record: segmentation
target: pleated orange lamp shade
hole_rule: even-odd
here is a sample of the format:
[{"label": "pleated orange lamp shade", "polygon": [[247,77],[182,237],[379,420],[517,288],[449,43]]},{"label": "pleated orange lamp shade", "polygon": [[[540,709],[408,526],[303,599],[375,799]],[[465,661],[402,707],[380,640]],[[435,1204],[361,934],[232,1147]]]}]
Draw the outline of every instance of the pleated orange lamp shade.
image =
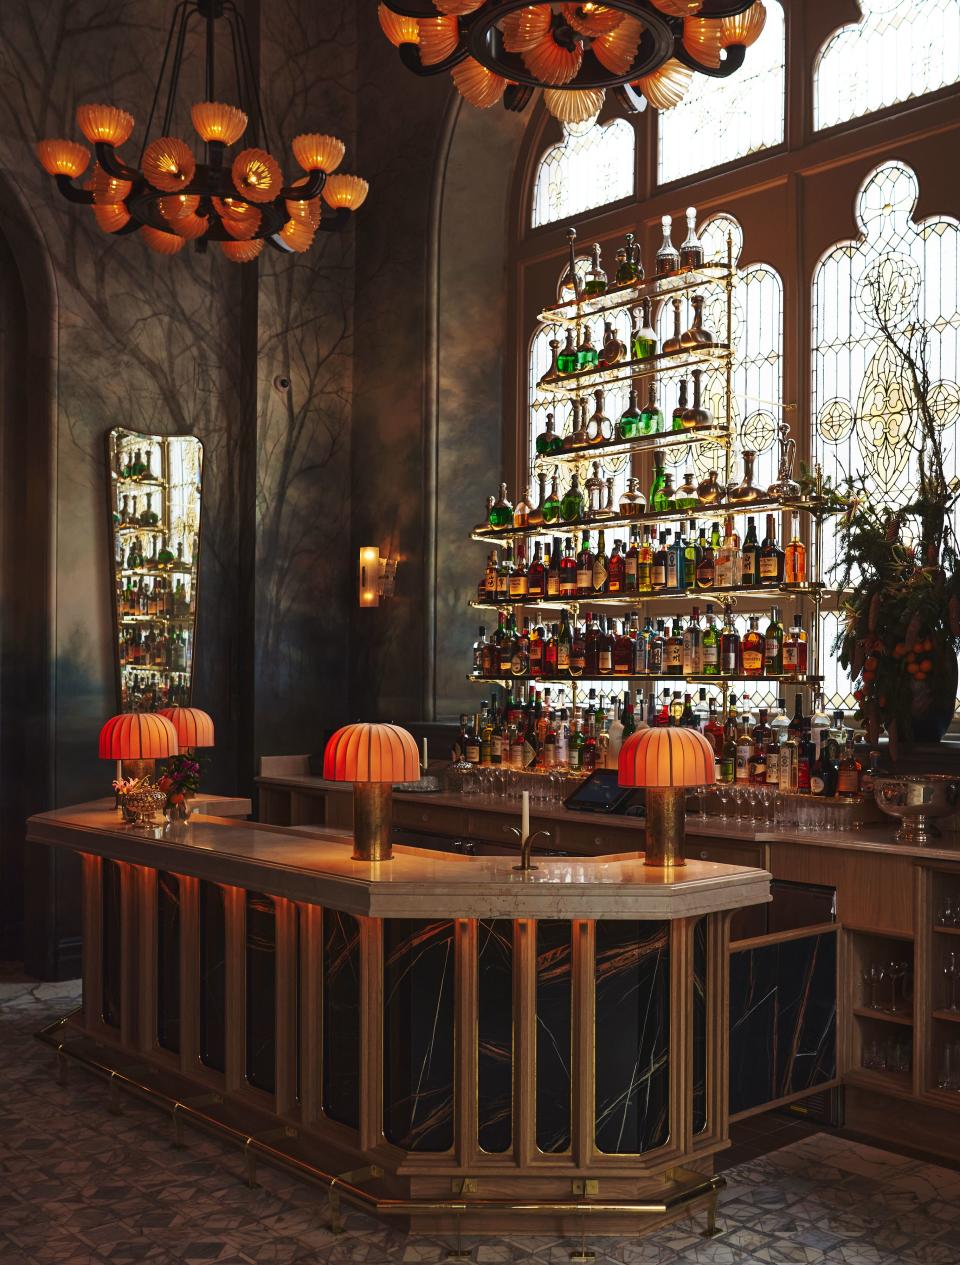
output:
[{"label": "pleated orange lamp shade", "polygon": [[104,724],[99,737],[99,758],[116,761],[163,759],[179,753],[179,743],[176,729],[169,719],[157,713],[123,713],[113,717]]},{"label": "pleated orange lamp shade", "polygon": [[623,744],[619,758],[618,781],[621,786],[658,788],[678,788],[704,785],[715,782],[715,752],[709,741],[696,730],[676,727],[643,729],[631,735]]},{"label": "pleated orange lamp shade", "polygon": [[420,776],[420,757],[416,742],[412,735],[400,726],[389,724],[354,723],[343,727],[333,734],[325,747],[323,777],[333,781],[360,783],[392,783],[418,780]]},{"label": "pleated orange lamp shade", "polygon": [[198,708],[186,707],[172,707],[159,710],[157,714],[169,720],[176,731],[180,748],[185,749],[201,747],[211,747],[215,745],[213,720],[207,713]]}]

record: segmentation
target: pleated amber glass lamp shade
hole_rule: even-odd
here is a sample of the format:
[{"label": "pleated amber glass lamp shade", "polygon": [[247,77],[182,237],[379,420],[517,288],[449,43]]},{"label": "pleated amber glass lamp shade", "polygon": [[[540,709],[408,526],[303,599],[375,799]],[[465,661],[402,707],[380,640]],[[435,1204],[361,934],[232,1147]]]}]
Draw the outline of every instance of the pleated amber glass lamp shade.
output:
[{"label": "pleated amber glass lamp shade", "polygon": [[161,709],[157,714],[169,720],[176,732],[180,750],[214,747],[215,743],[214,723],[210,715],[201,709],[190,707],[173,707]]},{"label": "pleated amber glass lamp shade", "polygon": [[621,747],[617,780],[621,786],[646,788],[645,865],[658,867],[681,866],[685,863],[683,848],[684,840],[685,793],[688,788],[712,784],[715,780],[715,752],[709,741],[696,730],[670,727],[642,730],[630,736]]},{"label": "pleated amber glass lamp shade", "polygon": [[420,776],[420,758],[415,740],[409,732],[396,725],[357,723],[340,728],[328,741],[324,754],[323,777],[329,780],[354,783],[354,839],[353,860],[386,861],[392,857],[392,785],[396,782],[418,780]]},{"label": "pleated amber glass lamp shade", "polygon": [[38,142],[36,150],[39,161],[46,172],[52,176],[64,175],[74,179],[80,176],[86,169],[90,160],[90,153],[84,146],[66,139],[48,139]]},{"label": "pleated amber glass lamp shade", "polygon": [[115,147],[123,145],[129,138],[132,132],[135,120],[129,113],[111,105],[97,104],[86,104],[78,107],[75,114],[77,125],[87,140],[92,144],[100,142],[109,144]]},{"label": "pleated amber glass lamp shade", "polygon": [[164,759],[179,753],[179,742],[176,729],[169,719],[157,713],[121,713],[109,719],[101,729],[99,737],[99,758],[126,764],[128,773],[140,777],[150,772],[156,759]]},{"label": "pleated amber glass lamp shade", "polygon": [[401,44],[419,44],[419,28],[417,19],[395,13],[387,4],[381,2],[378,6],[378,17],[381,28],[391,44],[398,48]]},{"label": "pleated amber glass lamp shade", "polygon": [[203,141],[208,143],[217,142],[230,147],[239,140],[246,128],[248,121],[247,115],[238,108],[219,102],[201,102],[191,106],[191,119],[194,129]]}]

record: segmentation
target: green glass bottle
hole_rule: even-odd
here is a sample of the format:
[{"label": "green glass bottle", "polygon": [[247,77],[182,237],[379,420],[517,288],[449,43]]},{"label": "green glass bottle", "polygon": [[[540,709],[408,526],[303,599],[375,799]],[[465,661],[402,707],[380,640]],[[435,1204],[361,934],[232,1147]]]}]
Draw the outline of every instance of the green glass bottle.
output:
[{"label": "green glass bottle", "polygon": [[491,508],[488,516],[490,526],[497,528],[508,528],[513,526],[514,516],[512,503],[508,500],[506,483],[501,483],[500,488],[500,495]]},{"label": "green glass bottle", "polygon": [[686,591],[693,591],[696,586],[696,573],[700,558],[700,550],[697,540],[697,525],[695,520],[689,520],[689,534],[686,545],[684,563],[684,587]]},{"label": "green glass bottle", "polygon": [[176,560],[173,552],[169,547],[167,541],[166,536],[161,536],[161,546],[157,555],[157,562],[159,566],[172,566]]},{"label": "green glass bottle", "polygon": [[578,475],[575,471],[572,475],[570,487],[564,495],[560,503],[560,519],[566,523],[572,523],[580,521],[584,512],[584,499]]},{"label": "green glass bottle", "polygon": [[641,307],[640,325],[633,330],[631,338],[632,355],[634,360],[645,360],[657,355],[658,349],[658,339],[651,323],[651,310],[649,298],[644,298]]},{"label": "green glass bottle", "polygon": [[559,374],[566,375],[576,372],[578,367],[578,356],[577,349],[574,343],[574,335],[572,330],[568,329],[564,346],[557,355],[557,370]]},{"label": "green glass bottle", "polygon": [[599,244],[594,244],[591,249],[592,264],[586,275],[584,290],[586,295],[595,297],[605,294],[607,289],[607,276],[601,265],[601,248]]},{"label": "green glass bottle", "polygon": [[638,405],[636,388],[631,385],[628,404],[619,420],[619,432],[623,439],[634,439],[640,432],[640,424],[641,416]]},{"label": "green glass bottle", "polygon": [[661,433],[664,428],[664,421],[663,416],[657,404],[655,382],[651,381],[649,385],[647,401],[640,415],[639,424],[639,435],[646,436]]},{"label": "green glass bottle", "polygon": [[687,385],[687,381],[685,377],[680,383],[678,403],[672,414],[672,430],[675,432],[684,430],[685,428],[683,417],[688,408]]},{"label": "green glass bottle", "polygon": [[674,499],[676,508],[680,510],[688,510],[698,507],[699,500],[692,470],[684,473],[684,481],[676,490]]},{"label": "green glass bottle", "polygon": [[590,327],[586,326],[579,346],[577,350],[577,366],[579,370],[583,371],[597,368],[599,361],[599,352],[593,347]]},{"label": "green glass bottle", "polygon": [[542,508],[544,523],[552,523],[557,521],[561,512],[561,504],[558,491],[558,474],[554,472],[551,482],[550,492],[544,500]]},{"label": "green glass bottle", "polygon": [[667,499],[663,496],[663,491],[666,485],[666,473],[664,469],[664,454],[660,451],[655,451],[654,456],[655,468],[648,501],[650,512],[668,509]]}]

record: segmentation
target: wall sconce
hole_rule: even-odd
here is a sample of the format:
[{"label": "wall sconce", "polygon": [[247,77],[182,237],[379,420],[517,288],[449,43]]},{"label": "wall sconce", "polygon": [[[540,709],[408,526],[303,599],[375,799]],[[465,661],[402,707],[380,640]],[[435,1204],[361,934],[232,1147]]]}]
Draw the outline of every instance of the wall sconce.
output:
[{"label": "wall sconce", "polygon": [[361,547],[359,555],[359,604],[361,608],[379,606],[381,598],[392,597],[394,593],[397,559],[380,557],[379,547]]}]

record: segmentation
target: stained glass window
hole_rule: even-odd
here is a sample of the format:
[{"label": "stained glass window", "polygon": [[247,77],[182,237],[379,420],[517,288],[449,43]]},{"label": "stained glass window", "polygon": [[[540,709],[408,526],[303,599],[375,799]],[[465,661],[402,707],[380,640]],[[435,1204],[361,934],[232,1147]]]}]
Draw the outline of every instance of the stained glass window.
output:
[{"label": "stained glass window", "polygon": [[819,131],[960,81],[960,0],[860,0],[861,21],[842,27],[827,40],[820,52],[815,71],[814,94],[814,125]]},{"label": "stained glass window", "polygon": [[658,113],[658,176],[662,185],[781,144],[784,138],[785,75],[785,30],[783,10],[778,0],[766,0],[767,20],[760,38],[748,50],[743,67],[725,80],[695,73],[686,97],[679,105]]},{"label": "stained glass window", "polygon": [[[881,317],[901,344],[909,331],[925,339],[932,397],[947,434],[948,475],[959,472],[955,437],[960,402],[960,224],[954,218],[934,217],[918,222],[913,217],[920,189],[915,173],[902,162],[886,162],[874,170],[862,188],[855,205],[860,234],[856,240],[836,244],[821,260],[814,274],[812,396],[814,427],[814,454],[828,476],[839,482],[848,474],[865,474],[868,491],[879,500],[903,501],[915,479],[914,420],[910,404],[912,393],[904,362],[880,331]],[[827,696],[837,707],[848,703],[849,685],[830,655],[826,653]],[[836,556],[836,543],[828,529],[824,539],[824,566],[829,568]],[[827,616],[824,647],[828,649],[836,633],[836,616]]]},{"label": "stained glass window", "polygon": [[540,160],[535,179],[531,224],[535,228],[632,196],[635,188],[635,134],[632,126],[626,119],[618,118],[600,126],[595,119],[579,124],[564,124],[562,141],[547,149]]}]

